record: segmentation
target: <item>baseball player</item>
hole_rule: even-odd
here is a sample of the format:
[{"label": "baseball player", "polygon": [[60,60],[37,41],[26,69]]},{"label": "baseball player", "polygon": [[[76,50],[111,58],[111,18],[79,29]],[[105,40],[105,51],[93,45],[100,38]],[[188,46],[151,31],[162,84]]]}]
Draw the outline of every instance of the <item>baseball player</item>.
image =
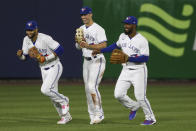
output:
[{"label": "baseball player", "polygon": [[[118,54],[115,50],[115,53],[113,50],[121,49],[122,54],[125,54],[120,58],[125,59],[122,70],[115,87],[114,95],[116,99],[118,99],[121,104],[127,108],[131,110],[129,116],[129,120],[133,120],[135,118],[137,110],[141,107],[142,108],[145,115],[145,121],[140,125],[152,125],[156,123],[156,120],[152,110],[149,102],[146,96],[147,84],[147,71],[146,62],[148,61],[149,57],[149,48],[147,39],[139,33],[136,32],[137,23],[137,19],[133,16],[129,16],[123,21],[124,25],[124,33],[121,34],[117,42],[111,45],[106,48],[99,50],[95,50],[93,51],[93,55],[100,53],[111,52],[113,51],[112,55],[110,59],[110,60],[113,64],[117,58],[115,58]],[[132,84],[134,87],[134,92],[136,100],[136,101],[132,100],[127,94],[128,89],[131,87]]]},{"label": "baseball player", "polygon": [[25,60],[30,56],[31,58],[33,54],[30,53],[34,52],[31,50],[37,50],[38,53],[34,59],[36,59],[39,63],[39,64],[41,71],[43,83],[41,87],[41,91],[42,93],[50,98],[60,117],[61,117],[61,120],[56,123],[59,124],[65,124],[71,120],[72,120],[72,118],[69,112],[69,101],[68,97],[64,96],[65,95],[59,93],[58,90],[58,82],[62,73],[63,69],[63,68],[58,56],[62,55],[64,51],[63,47],[56,41],[54,40],[48,35],[42,33],[38,33],[38,29],[37,22],[35,21],[30,21],[28,22],[27,22],[25,27],[26,33],[27,36],[24,37],[22,49],[17,51],[17,55],[21,60]]},{"label": "baseball player", "polygon": [[83,40],[81,41],[80,42],[77,38],[77,32],[76,35],[76,48],[78,49],[82,49],[84,59],[83,66],[83,77],[85,86],[85,90],[87,99],[88,110],[90,119],[90,124],[96,124],[101,122],[104,118],[104,113],[102,107],[101,96],[99,90],[98,91],[99,84],[101,80],[105,69],[105,65],[106,63],[105,58],[103,54],[99,54],[94,56],[92,56],[92,50],[95,49],[101,49],[106,47],[107,46],[106,42],[107,40],[106,36],[105,31],[102,27],[93,21],[92,16],[92,9],[88,7],[82,7],[80,11],[81,18],[84,24],[80,28],[83,32]]}]

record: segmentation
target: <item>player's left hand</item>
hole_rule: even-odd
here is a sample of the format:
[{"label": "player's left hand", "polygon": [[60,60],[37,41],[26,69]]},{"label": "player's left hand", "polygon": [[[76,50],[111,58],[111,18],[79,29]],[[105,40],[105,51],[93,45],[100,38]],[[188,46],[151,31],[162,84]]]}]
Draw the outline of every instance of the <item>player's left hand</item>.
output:
[{"label": "player's left hand", "polygon": [[31,59],[32,58],[36,58],[38,56],[39,52],[36,47],[33,47],[29,49],[28,53]]},{"label": "player's left hand", "polygon": [[94,56],[101,53],[100,50],[93,50],[92,55]]},{"label": "player's left hand", "polygon": [[41,55],[37,57],[37,61],[41,63],[45,62],[45,57]]},{"label": "player's left hand", "polygon": [[118,49],[114,49],[110,57],[110,63],[113,64],[119,64],[126,63],[128,61],[129,57],[129,56],[122,51]]},{"label": "player's left hand", "polygon": [[82,40],[79,44],[81,48],[88,48],[89,46],[89,44],[87,42],[83,41]]},{"label": "player's left hand", "polygon": [[31,59],[32,58],[36,60],[41,63],[43,63],[45,61],[45,57],[40,54],[36,47],[33,47],[29,49],[28,53]]}]

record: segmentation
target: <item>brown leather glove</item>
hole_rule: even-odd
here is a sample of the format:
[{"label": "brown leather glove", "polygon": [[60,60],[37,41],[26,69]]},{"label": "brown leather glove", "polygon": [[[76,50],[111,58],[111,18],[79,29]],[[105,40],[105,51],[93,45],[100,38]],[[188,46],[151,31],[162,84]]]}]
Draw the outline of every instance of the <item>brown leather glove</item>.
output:
[{"label": "brown leather glove", "polygon": [[82,28],[78,28],[77,27],[75,36],[75,40],[79,45],[80,43],[81,42],[84,40],[84,36],[83,29]]},{"label": "brown leather glove", "polygon": [[129,55],[127,55],[120,50],[118,49],[114,49],[110,57],[110,63],[113,64],[119,64],[126,63],[127,62],[129,57],[127,56]]},{"label": "brown leather glove", "polygon": [[30,57],[31,58],[36,59],[38,62],[43,63],[45,61],[45,57],[40,54],[36,47],[33,47],[29,49],[28,53]]}]

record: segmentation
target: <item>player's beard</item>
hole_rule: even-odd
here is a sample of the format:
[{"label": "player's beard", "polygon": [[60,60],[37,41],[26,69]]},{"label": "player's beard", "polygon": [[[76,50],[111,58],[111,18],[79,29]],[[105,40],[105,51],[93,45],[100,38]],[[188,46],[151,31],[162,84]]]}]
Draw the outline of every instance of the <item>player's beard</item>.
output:
[{"label": "player's beard", "polygon": [[132,34],[133,30],[133,28],[129,29],[127,32],[124,28],[124,33],[127,35]]},{"label": "player's beard", "polygon": [[34,33],[30,36],[28,35],[29,38],[32,39],[36,36],[36,33]]}]

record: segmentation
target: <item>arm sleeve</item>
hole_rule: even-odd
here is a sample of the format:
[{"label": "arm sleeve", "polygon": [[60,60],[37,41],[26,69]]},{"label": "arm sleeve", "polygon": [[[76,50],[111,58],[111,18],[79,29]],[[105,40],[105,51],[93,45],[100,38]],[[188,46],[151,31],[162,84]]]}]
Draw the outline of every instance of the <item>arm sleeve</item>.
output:
[{"label": "arm sleeve", "polygon": [[27,44],[28,46],[26,39],[24,38],[22,47],[23,53],[25,56],[28,55],[28,48]]},{"label": "arm sleeve", "polygon": [[107,40],[105,32],[105,30],[101,28],[101,29],[98,30],[97,36],[97,40],[98,44],[104,42],[108,41]]},{"label": "arm sleeve", "polygon": [[63,46],[59,45],[58,48],[57,48],[53,51],[59,56],[60,56],[64,53],[64,49]]},{"label": "arm sleeve", "polygon": [[121,41],[122,33],[119,37],[118,41],[116,43],[117,46],[121,48]]},{"label": "arm sleeve", "polygon": [[56,41],[51,38],[53,37],[48,37],[47,41],[46,39],[47,44],[51,50],[52,50],[59,56],[63,54],[64,50],[64,48]]},{"label": "arm sleeve", "polygon": [[140,49],[141,47],[140,54],[142,55],[149,56],[149,45],[147,40],[145,38],[142,42],[141,40]]},{"label": "arm sleeve", "polygon": [[101,53],[104,53],[111,52],[115,49],[118,48],[116,49],[121,49],[116,45],[118,44],[114,43],[109,46],[105,48],[101,49]]},{"label": "arm sleeve", "polygon": [[142,55],[137,56],[139,55],[129,57],[128,61],[131,62],[139,62],[137,63],[147,62],[149,58],[149,50],[148,41],[145,39],[144,38],[141,42],[140,44],[139,42],[140,46],[140,54]]},{"label": "arm sleeve", "polygon": [[128,61],[131,62],[139,62],[137,63],[147,62],[149,58],[149,56],[141,55],[143,56],[140,56],[136,57],[138,56],[134,57],[129,57]]}]

